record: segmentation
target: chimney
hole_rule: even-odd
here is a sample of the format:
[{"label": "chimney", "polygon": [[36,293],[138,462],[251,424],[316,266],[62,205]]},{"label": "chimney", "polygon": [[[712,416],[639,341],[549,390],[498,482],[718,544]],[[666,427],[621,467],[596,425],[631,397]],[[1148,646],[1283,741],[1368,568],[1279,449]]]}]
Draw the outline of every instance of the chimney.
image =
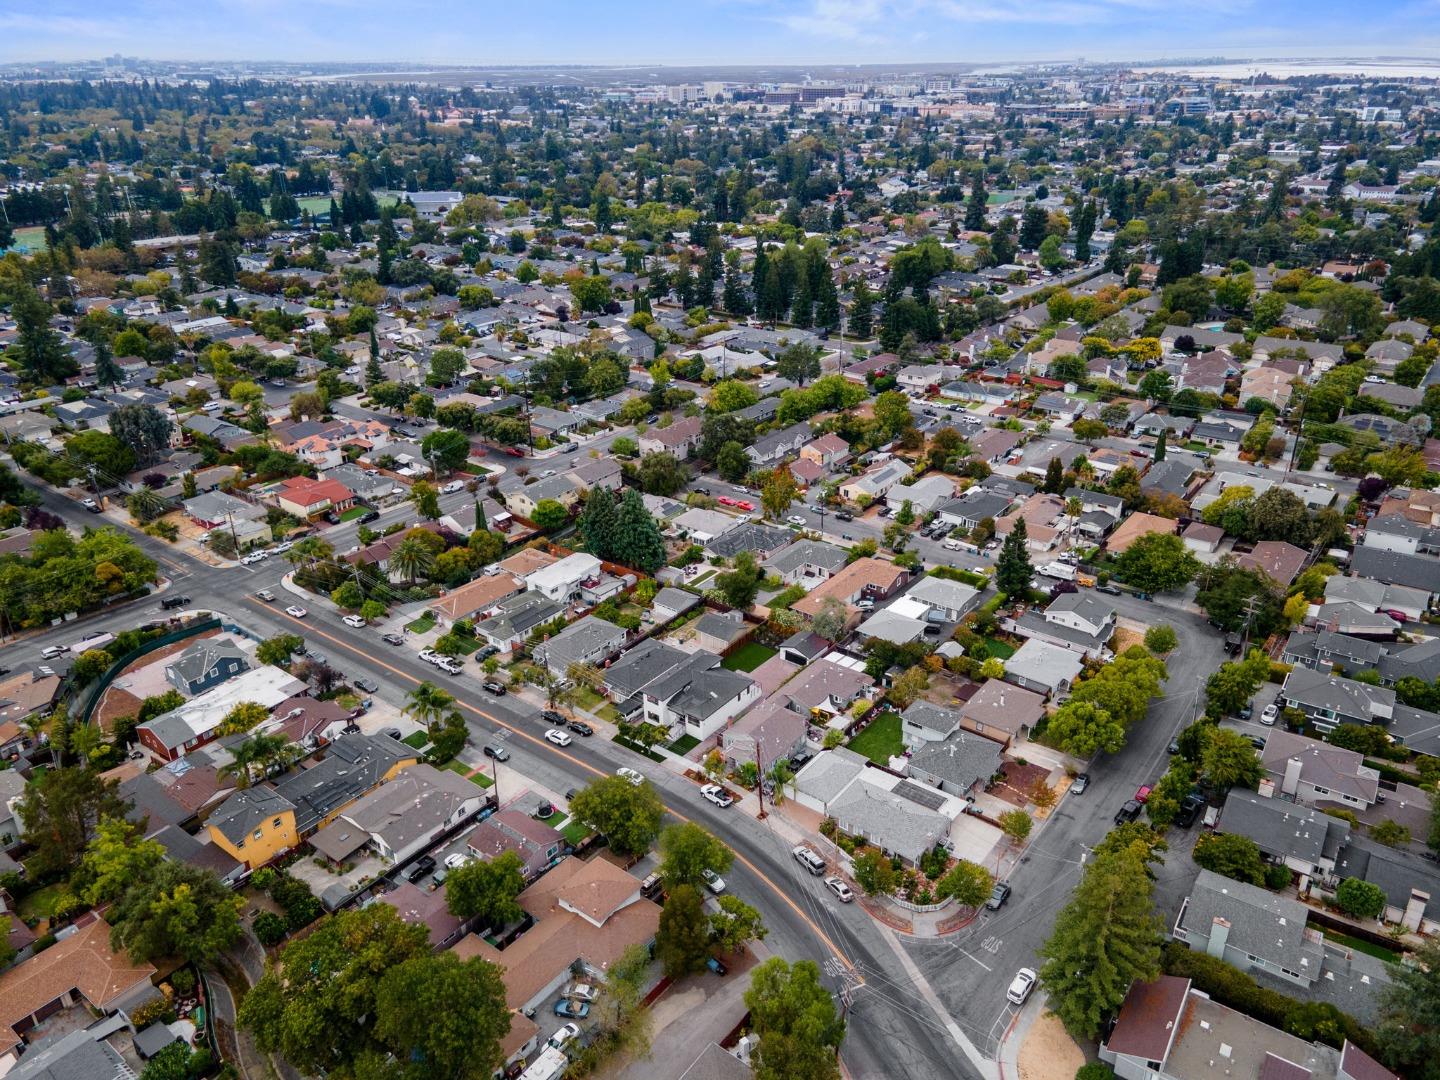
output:
[{"label": "chimney", "polygon": [[1430,895],[1423,891],[1412,888],[1409,902],[1406,907],[1405,913],[1401,921],[1403,926],[1415,933],[1419,933],[1426,908],[1430,899]]},{"label": "chimney", "polygon": [[1223,960],[1225,947],[1231,926],[1230,921],[1218,916],[1213,919],[1206,950],[1209,956]]},{"label": "chimney", "polygon": [[1284,778],[1281,789],[1283,794],[1293,796],[1297,794],[1303,763],[1298,755],[1287,759],[1285,766]]}]

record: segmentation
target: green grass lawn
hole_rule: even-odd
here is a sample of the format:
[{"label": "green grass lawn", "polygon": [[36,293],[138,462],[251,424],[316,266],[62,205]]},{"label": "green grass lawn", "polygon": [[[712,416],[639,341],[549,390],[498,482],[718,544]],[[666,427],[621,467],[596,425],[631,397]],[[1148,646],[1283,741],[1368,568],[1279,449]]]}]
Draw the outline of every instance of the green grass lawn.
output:
[{"label": "green grass lawn", "polygon": [[598,710],[595,710],[595,715],[604,720],[610,723],[618,725],[622,720],[617,708],[613,704],[607,703]]},{"label": "green grass lawn", "polygon": [[49,919],[54,916],[54,902],[59,898],[69,894],[65,884],[61,882],[41,888],[24,896],[17,903],[18,913],[22,921],[30,922],[36,920]]},{"label": "green grass lawn", "polygon": [[1398,963],[1402,957],[1402,953],[1325,927],[1322,931],[1324,938],[1387,962]]},{"label": "green grass lawn", "polygon": [[413,633],[424,633],[434,628],[436,621],[432,612],[427,612],[407,625],[406,629]]},{"label": "green grass lawn", "polygon": [[685,734],[668,745],[668,749],[674,754],[682,756],[698,745],[700,740],[696,737],[689,734]]},{"label": "green grass lawn", "polygon": [[422,729],[412,733],[400,741],[417,750],[423,749],[430,741],[427,732]]},{"label": "green grass lawn", "polygon": [[560,830],[562,825],[568,818],[568,814],[558,810],[548,818],[539,819],[545,824],[554,829]]},{"label": "green grass lawn", "polygon": [[444,766],[445,769],[467,779],[483,788],[492,787],[494,782],[488,774],[482,771],[472,771],[472,767],[458,760],[453,760]]},{"label": "green grass lawn", "polygon": [[776,654],[776,650],[752,641],[744,644],[726,657],[722,662],[722,666],[732,671],[751,672]]},{"label": "green grass lawn", "polygon": [[1015,648],[1007,643],[995,637],[988,637],[984,639],[991,656],[1007,661],[1015,652]]},{"label": "green grass lawn", "polygon": [[571,821],[560,830],[561,834],[570,845],[577,847],[587,837],[591,834],[591,830],[584,824],[578,821]]},{"label": "green grass lawn", "polygon": [[699,576],[694,581],[689,584],[693,587],[697,586],[714,576],[717,572],[714,570],[710,570]]},{"label": "green grass lawn", "polygon": [[575,694],[575,701],[578,706],[592,712],[602,708],[606,703],[605,698],[591,687],[576,687]]},{"label": "green grass lawn", "polygon": [[899,714],[886,712],[880,715],[864,730],[849,741],[848,748],[880,765],[888,765],[890,757],[901,753],[903,746],[901,734],[901,719]]},{"label": "green grass lawn", "polygon": [[340,514],[341,523],[350,521],[360,517],[369,512],[370,507],[362,506],[354,506]]},{"label": "green grass lawn", "polygon": [[463,635],[456,635],[458,641],[459,651],[461,655],[468,656],[478,651],[484,643],[480,639],[472,637],[466,637]]}]

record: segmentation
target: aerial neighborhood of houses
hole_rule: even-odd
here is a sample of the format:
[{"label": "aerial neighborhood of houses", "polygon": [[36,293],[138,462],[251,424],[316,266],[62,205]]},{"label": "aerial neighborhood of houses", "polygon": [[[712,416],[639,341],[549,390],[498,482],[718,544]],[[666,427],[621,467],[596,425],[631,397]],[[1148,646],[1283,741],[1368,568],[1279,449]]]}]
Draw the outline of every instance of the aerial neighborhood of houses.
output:
[{"label": "aerial neighborhood of houses", "polygon": [[242,74],[116,58],[0,76],[0,895],[0,1076],[18,1079],[235,1076],[678,1077],[1002,1076],[1360,1080],[1436,1075],[1440,1048],[1440,524],[1439,80],[1195,75],[1107,66],[753,81],[648,82],[645,75],[330,80],[280,66]]}]

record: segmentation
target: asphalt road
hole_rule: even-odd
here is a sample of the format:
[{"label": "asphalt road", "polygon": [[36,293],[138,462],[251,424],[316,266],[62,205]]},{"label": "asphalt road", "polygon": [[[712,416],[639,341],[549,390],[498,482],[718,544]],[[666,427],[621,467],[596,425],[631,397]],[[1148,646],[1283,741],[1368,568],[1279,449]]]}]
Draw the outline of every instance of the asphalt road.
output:
[{"label": "asphalt road", "polygon": [[[851,1076],[860,1080],[901,1075],[969,1079],[978,1074],[965,1062],[934,1012],[913,986],[888,981],[897,959],[882,930],[855,905],[841,905],[793,861],[788,842],[748,815],[719,809],[701,799],[698,786],[609,741],[599,738],[580,740],[563,749],[545,742],[538,709],[513,697],[493,698],[479,689],[478,666],[457,677],[441,676],[407,647],[383,646],[375,629],[352,629],[320,604],[309,605],[306,619],[291,618],[282,609],[297,599],[278,585],[289,565],[279,556],[248,567],[216,567],[185,557],[166,543],[125,528],[174,580],[172,590],[192,597],[191,608],[221,611],[262,637],[282,632],[297,633],[347,675],[368,675],[380,684],[379,698],[400,706],[409,690],[421,681],[439,681],[463,705],[474,745],[499,739],[512,751],[512,767],[560,793],[612,772],[622,764],[641,770],[656,784],[671,814],[700,822],[731,846],[738,858],[727,878],[732,892],[759,908],[769,932],[766,942],[773,952],[790,960],[811,959],[823,964],[828,985],[838,994],[853,971],[867,982],[855,995],[842,1057]],[[44,646],[71,642],[95,629],[117,630],[159,617],[158,596],[17,641],[6,647],[8,667],[38,663]],[[47,508],[78,528],[96,525],[96,517],[51,489],[37,488]],[[253,596],[262,587],[275,591],[277,601],[270,605]],[[325,534],[343,551],[340,529]]]},{"label": "asphalt road", "polygon": [[[1032,839],[1023,861],[1008,878],[1015,892],[999,913],[986,912],[971,926],[939,941],[906,940],[906,947],[956,1021],[988,1056],[1015,1014],[1004,998],[1004,990],[1019,967],[1040,968],[1038,949],[1049,936],[1055,916],[1078,882],[1087,852],[1112,828],[1115,811],[1143,784],[1154,784],[1168,767],[1168,742],[1194,719],[1202,703],[1203,679],[1223,661],[1223,638],[1202,616],[1128,596],[1110,597],[1122,616],[1148,624],[1168,623],[1175,628],[1180,644],[1167,660],[1166,696],[1153,702],[1145,720],[1132,729],[1126,747],[1116,755],[1101,755],[1089,765],[1090,785],[1082,795],[1068,795]],[[1169,837],[1172,850],[1157,876],[1157,908],[1173,913],[1197,873],[1188,857],[1189,835],[1173,828]]]}]

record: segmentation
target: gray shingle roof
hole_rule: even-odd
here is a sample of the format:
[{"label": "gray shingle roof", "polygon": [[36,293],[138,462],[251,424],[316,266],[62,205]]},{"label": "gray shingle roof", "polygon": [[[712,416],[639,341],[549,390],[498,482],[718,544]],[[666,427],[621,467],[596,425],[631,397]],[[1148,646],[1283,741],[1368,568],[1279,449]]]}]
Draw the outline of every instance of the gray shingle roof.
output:
[{"label": "gray shingle roof", "polygon": [[1232,790],[1227,797],[1218,826],[1220,831],[1250,837],[1266,855],[1296,858],[1311,864],[1318,864],[1322,856],[1336,858],[1350,835],[1349,822],[1326,815],[1318,810],[1279,800],[1264,798],[1253,792]]},{"label": "gray shingle roof", "polygon": [[1320,976],[1324,953],[1324,945],[1306,933],[1308,908],[1298,901],[1202,868],[1192,889],[1181,918],[1180,927],[1203,940],[1209,937],[1213,921],[1220,917],[1230,923],[1227,945],[1285,969],[1299,972],[1312,981]]},{"label": "gray shingle roof", "polygon": [[947,789],[956,792],[963,792],[994,774],[1000,762],[1001,748],[999,744],[979,735],[961,729],[942,741],[925,743],[911,752],[910,766],[939,778]]}]

